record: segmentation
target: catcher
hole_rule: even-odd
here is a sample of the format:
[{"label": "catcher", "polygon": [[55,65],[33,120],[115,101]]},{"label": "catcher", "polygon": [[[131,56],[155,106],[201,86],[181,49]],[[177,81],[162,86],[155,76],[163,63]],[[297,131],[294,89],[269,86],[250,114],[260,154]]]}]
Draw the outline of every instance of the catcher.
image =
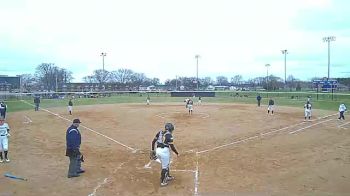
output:
[{"label": "catcher", "polygon": [[[161,171],[160,186],[164,186],[168,185],[168,181],[170,181],[174,179],[174,177],[170,175],[170,169],[169,171],[170,161],[170,151],[169,146],[173,152],[178,156],[179,154],[176,149],[173,143],[173,138],[172,133],[174,129],[174,125],[170,123],[166,123],[165,126],[165,130],[162,130],[158,132],[152,142],[152,149],[150,153],[150,159],[155,160],[159,158],[161,162]],[[157,142],[157,146],[156,151],[154,150],[155,146]]]}]

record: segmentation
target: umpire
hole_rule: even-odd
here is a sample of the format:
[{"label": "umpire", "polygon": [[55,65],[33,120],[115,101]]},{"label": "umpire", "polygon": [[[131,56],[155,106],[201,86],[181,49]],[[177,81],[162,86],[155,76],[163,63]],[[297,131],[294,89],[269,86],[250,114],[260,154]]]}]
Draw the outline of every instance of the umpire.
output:
[{"label": "umpire", "polygon": [[78,128],[81,122],[79,119],[74,119],[72,125],[67,129],[66,136],[66,156],[68,156],[70,160],[69,168],[68,173],[68,178],[76,177],[80,176],[80,173],[84,173],[85,172],[81,167],[81,162],[83,161],[83,157],[79,149],[81,144],[81,136],[80,132]]}]

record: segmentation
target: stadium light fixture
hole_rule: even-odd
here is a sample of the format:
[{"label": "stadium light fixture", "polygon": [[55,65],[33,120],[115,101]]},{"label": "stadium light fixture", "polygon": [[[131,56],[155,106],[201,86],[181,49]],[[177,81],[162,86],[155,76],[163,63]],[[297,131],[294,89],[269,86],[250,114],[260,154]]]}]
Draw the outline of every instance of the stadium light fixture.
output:
[{"label": "stadium light fixture", "polygon": [[334,36],[327,36],[329,37],[325,37],[324,36],[323,41],[328,43],[328,75],[327,80],[331,79],[330,78],[330,43],[331,41],[335,41],[336,39],[336,37]]},{"label": "stadium light fixture", "polygon": [[281,50],[282,54],[284,54],[284,65],[285,75],[284,73],[285,77],[285,86],[287,84],[286,81],[286,57],[288,53],[289,52],[285,49],[286,50]]}]

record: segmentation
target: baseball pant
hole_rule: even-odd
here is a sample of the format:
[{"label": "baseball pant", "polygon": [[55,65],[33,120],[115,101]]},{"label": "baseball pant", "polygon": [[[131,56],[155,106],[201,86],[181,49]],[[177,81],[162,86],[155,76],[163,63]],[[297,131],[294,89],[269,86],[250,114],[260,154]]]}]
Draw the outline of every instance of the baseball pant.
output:
[{"label": "baseball pant", "polygon": [[163,169],[167,169],[169,167],[170,163],[170,151],[168,147],[160,148],[159,146],[156,150],[156,154],[159,159],[160,159],[161,163],[162,170]]},{"label": "baseball pant", "polygon": [[8,151],[8,137],[6,136],[0,136],[0,152],[4,151]]},{"label": "baseball pant", "polygon": [[305,111],[305,117],[311,117],[311,110],[307,109]]}]

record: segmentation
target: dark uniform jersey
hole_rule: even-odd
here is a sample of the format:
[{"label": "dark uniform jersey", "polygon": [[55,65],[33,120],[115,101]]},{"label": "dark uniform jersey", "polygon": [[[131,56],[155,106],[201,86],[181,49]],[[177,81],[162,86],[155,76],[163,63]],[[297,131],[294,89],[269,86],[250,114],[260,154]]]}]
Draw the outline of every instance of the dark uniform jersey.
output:
[{"label": "dark uniform jersey", "polygon": [[157,149],[158,147],[162,148],[167,147],[169,148],[169,145],[172,144],[173,144],[173,138],[172,134],[168,131],[160,131],[156,134],[155,138],[157,139]]},{"label": "dark uniform jersey", "polygon": [[73,102],[70,100],[68,104],[69,106],[73,106]]},{"label": "dark uniform jersey", "polygon": [[269,101],[269,105],[274,105],[274,102],[271,98]]}]

